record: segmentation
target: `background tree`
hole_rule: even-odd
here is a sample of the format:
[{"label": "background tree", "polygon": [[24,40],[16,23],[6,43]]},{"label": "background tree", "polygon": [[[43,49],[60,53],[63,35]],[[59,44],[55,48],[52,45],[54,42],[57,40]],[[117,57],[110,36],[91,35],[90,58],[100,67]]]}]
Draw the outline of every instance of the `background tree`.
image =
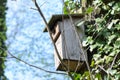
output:
[{"label": "background tree", "polygon": [[[0,80],[6,80],[6,78],[4,74],[4,68],[5,68],[5,65],[4,62],[5,62],[6,55],[7,55],[6,52],[4,50],[6,50],[7,49],[5,45],[5,41],[7,38],[6,38],[6,30],[7,30],[7,27],[6,28],[5,11],[6,11],[6,2],[7,2],[7,0],[0,0]],[[3,49],[5,49],[3,50]]]}]

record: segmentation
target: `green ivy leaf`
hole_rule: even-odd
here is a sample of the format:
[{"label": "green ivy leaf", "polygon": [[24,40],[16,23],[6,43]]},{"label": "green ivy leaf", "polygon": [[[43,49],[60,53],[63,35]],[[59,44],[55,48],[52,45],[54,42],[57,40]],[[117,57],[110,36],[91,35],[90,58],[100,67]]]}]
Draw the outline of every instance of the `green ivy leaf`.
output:
[{"label": "green ivy leaf", "polygon": [[104,63],[104,58],[101,59],[95,61],[96,66],[97,65],[101,63]]},{"label": "green ivy leaf", "polygon": [[104,19],[98,18],[95,19],[96,23],[101,23],[103,20]]},{"label": "green ivy leaf", "polygon": [[105,53],[107,54],[114,48],[108,45],[104,45],[106,46],[102,47]]},{"label": "green ivy leaf", "polygon": [[5,66],[3,62],[2,65],[1,65],[4,70]]},{"label": "green ivy leaf", "polygon": [[89,9],[88,7],[85,13],[88,14],[92,13],[94,9],[93,7],[89,7]]},{"label": "green ivy leaf", "polygon": [[87,47],[88,45],[87,41],[83,39],[82,44],[83,47]]},{"label": "green ivy leaf", "polygon": [[97,46],[96,44],[88,46],[90,47],[90,48],[91,53]]},{"label": "green ivy leaf", "polygon": [[115,42],[114,47],[116,48],[120,48],[120,38],[118,38]]},{"label": "green ivy leaf", "polygon": [[103,8],[105,10],[109,10],[110,9],[108,5],[104,5]]},{"label": "green ivy leaf", "polygon": [[108,55],[110,56],[114,56],[119,53],[120,53],[120,50],[118,49],[114,49],[116,50],[112,49],[114,50]]},{"label": "green ivy leaf", "polygon": [[109,56],[115,56],[116,52],[117,51],[112,51]]},{"label": "green ivy leaf", "polygon": [[95,80],[102,80],[101,73],[100,75],[99,73],[95,75]]},{"label": "green ivy leaf", "polygon": [[120,72],[115,75],[115,80],[120,80]]},{"label": "green ivy leaf", "polygon": [[94,54],[93,57],[93,58],[96,62],[101,56],[101,54]]},{"label": "green ivy leaf", "polygon": [[63,8],[64,14],[68,14],[70,12],[68,12],[66,7],[64,6]]},{"label": "green ivy leaf", "polygon": [[94,67],[95,63],[96,62],[92,60],[91,65],[89,66]]},{"label": "green ivy leaf", "polygon": [[114,34],[108,37],[108,46],[112,41],[112,40],[116,38],[118,36]]},{"label": "green ivy leaf", "polygon": [[96,0],[92,2],[94,3],[92,4],[97,5],[101,3],[101,0]]},{"label": "green ivy leaf", "polygon": [[108,26],[107,28],[110,29],[112,28],[113,24],[115,24],[120,20],[118,19],[114,19],[116,20],[112,20],[112,21]]},{"label": "green ivy leaf", "polygon": [[113,62],[113,57],[107,56],[105,56],[105,63],[107,64],[111,62],[112,60]]},{"label": "green ivy leaf", "polygon": [[[111,29],[113,25],[113,22],[111,22],[108,26],[108,27],[106,28]],[[114,14],[113,12],[112,14]]]},{"label": "green ivy leaf", "polygon": [[75,80],[80,80],[80,76],[81,78],[80,74],[78,74],[75,76]]},{"label": "green ivy leaf", "polygon": [[106,71],[112,75],[112,76],[116,74],[117,70],[113,70],[109,69]]},{"label": "green ivy leaf", "polygon": [[81,80],[90,80],[90,75],[88,71],[85,71],[81,78]]},{"label": "green ivy leaf", "polygon": [[117,30],[120,30],[120,24],[116,24],[115,27]]},{"label": "green ivy leaf", "polygon": [[94,41],[93,40],[91,36],[89,36],[87,37],[87,41],[89,44],[93,44]]}]

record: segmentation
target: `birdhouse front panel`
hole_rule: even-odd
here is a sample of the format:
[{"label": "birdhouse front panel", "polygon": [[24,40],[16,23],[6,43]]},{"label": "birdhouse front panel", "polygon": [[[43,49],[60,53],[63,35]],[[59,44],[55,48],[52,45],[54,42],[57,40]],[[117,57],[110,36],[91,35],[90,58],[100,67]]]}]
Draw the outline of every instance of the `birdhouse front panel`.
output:
[{"label": "birdhouse front panel", "polygon": [[[85,50],[84,49],[81,44],[82,40],[83,39],[85,35],[84,30],[84,26],[83,24],[78,26],[77,24],[84,19],[83,18],[80,14],[77,15],[71,15],[72,19],[70,19],[68,15],[53,15],[50,21],[49,22],[49,26],[51,31],[52,37],[54,41],[58,51],[59,55],[61,58],[63,63],[67,66],[67,70],[64,68],[55,50],[54,52],[55,62],[56,70],[69,71],[78,71],[76,72],[80,71],[80,68],[81,70],[85,61],[86,59],[87,61],[87,54]],[[47,29],[43,30],[46,31],[46,30]]]},{"label": "birdhouse front panel", "polygon": [[[74,18],[73,23],[71,23],[70,19],[65,19],[62,21],[58,21],[57,23],[59,26],[60,32],[61,32],[57,39],[55,43],[56,45],[61,58],[62,58],[63,62],[68,66],[69,70],[73,71],[77,68],[75,67],[78,67],[77,70],[80,70],[80,66],[81,67],[83,63],[80,61],[85,61],[85,59],[83,55],[84,53],[87,58],[87,55],[85,51],[80,44],[80,43],[82,40],[84,36],[84,25],[80,26],[82,27],[76,27],[72,25],[79,20],[81,19],[78,18],[76,19],[75,20]],[[63,68],[61,63],[58,57],[56,52],[54,53],[55,57],[55,63],[57,70],[64,70],[64,68]],[[82,49],[85,52],[83,53],[82,54]],[[75,31],[73,27],[75,27],[76,30]],[[79,67],[78,65],[79,63]]]}]

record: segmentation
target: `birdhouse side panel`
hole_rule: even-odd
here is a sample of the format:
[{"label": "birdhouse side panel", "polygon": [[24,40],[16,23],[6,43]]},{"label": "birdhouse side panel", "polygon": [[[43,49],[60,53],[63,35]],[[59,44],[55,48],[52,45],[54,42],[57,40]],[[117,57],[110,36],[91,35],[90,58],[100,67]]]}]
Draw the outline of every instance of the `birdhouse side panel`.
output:
[{"label": "birdhouse side panel", "polygon": [[[76,29],[79,40],[78,38],[79,42],[79,44],[81,48],[80,48],[82,52],[80,53],[82,53],[81,56],[82,56],[81,59],[82,61],[87,60],[87,54],[86,49],[81,45],[83,44],[81,44],[83,40],[85,37],[85,32],[84,19],[74,19],[73,21],[75,29]],[[85,60],[85,58],[86,58],[86,59]]]},{"label": "birdhouse side panel", "polygon": [[[60,35],[57,40],[55,44],[57,48],[59,56],[62,58],[60,59],[63,59],[63,55],[62,44],[62,40],[61,35]],[[54,55],[55,63],[55,67],[58,68],[61,63],[56,51],[54,49]]]},{"label": "birdhouse side panel", "polygon": [[85,32],[84,25],[80,25],[82,26],[76,27],[77,34],[78,32],[79,39],[81,43],[80,46],[82,48],[80,48],[82,52],[82,54],[80,55],[84,56],[80,58],[84,61],[86,57],[86,61],[87,59],[87,53],[85,48],[83,47],[82,42],[85,36]]},{"label": "birdhouse side panel", "polygon": [[78,34],[81,41],[82,41],[85,36],[85,30],[84,23],[83,19],[74,19],[73,22],[76,30]]}]

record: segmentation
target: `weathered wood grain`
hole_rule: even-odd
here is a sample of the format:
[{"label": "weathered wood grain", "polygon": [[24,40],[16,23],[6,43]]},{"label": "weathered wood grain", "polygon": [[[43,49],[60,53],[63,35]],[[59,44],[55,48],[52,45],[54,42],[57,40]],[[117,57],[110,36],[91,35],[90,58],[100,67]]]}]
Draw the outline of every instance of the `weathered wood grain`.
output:
[{"label": "weathered wood grain", "polygon": [[[60,32],[60,36],[57,38],[56,43],[57,48],[60,55],[64,63],[68,66],[68,70],[73,71],[75,71],[77,69],[77,71],[79,71],[81,67],[85,60],[83,55],[84,54],[87,58],[87,54],[84,50],[84,53],[82,53],[82,51],[80,50],[84,49],[80,47],[80,42],[81,40],[82,42],[83,37],[85,36],[84,31],[84,25],[80,26],[79,28],[75,28],[79,36],[79,38],[78,37],[75,33],[75,29],[74,31],[72,24],[73,25],[70,20],[71,19],[65,19],[62,21],[58,21],[58,24],[60,28],[59,27],[61,34]],[[56,52],[54,52],[55,58],[55,65],[58,71],[59,70],[64,70],[64,68],[63,68],[59,59],[56,54]],[[79,20],[80,20],[79,18],[77,19],[73,19],[73,21],[74,23]],[[79,42],[79,40],[80,38],[80,40]],[[78,68],[76,68],[77,66]]]}]

